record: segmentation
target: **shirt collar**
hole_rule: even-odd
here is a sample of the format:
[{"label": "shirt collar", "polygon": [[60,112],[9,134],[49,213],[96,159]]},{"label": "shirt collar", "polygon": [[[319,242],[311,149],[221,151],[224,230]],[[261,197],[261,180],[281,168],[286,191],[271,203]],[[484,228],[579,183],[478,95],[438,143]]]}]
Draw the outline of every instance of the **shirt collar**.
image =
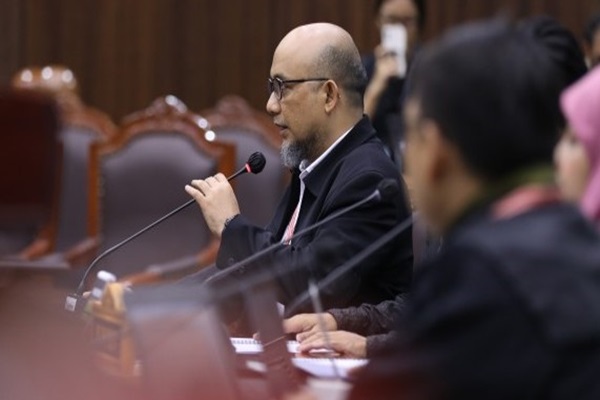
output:
[{"label": "shirt collar", "polygon": [[302,160],[299,166],[300,174],[300,179],[302,180],[322,162],[331,152],[349,133],[354,127],[354,125],[343,134],[324,152],[312,163],[308,164],[308,160]]}]

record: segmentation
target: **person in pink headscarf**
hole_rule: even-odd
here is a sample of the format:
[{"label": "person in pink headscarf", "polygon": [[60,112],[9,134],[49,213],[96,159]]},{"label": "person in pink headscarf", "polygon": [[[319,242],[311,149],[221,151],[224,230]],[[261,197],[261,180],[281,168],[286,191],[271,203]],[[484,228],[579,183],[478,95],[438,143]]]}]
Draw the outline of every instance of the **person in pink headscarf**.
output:
[{"label": "person in pink headscarf", "polygon": [[557,166],[557,181],[563,195],[568,200],[581,203],[582,211],[600,228],[600,68],[596,68],[580,80],[565,90],[561,97],[561,106],[568,123],[568,127],[565,132],[555,151],[555,159]]}]

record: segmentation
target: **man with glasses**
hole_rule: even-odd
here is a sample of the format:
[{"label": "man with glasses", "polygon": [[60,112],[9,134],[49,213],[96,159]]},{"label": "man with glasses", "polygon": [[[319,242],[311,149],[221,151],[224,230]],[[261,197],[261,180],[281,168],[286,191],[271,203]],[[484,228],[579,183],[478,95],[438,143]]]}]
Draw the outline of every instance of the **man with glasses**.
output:
[{"label": "man with glasses", "polygon": [[[350,35],[338,26],[323,23],[300,26],[291,31],[276,48],[268,81],[269,96],[266,107],[283,138],[281,153],[283,164],[292,171],[291,183],[281,201],[270,224],[265,228],[254,226],[241,215],[232,187],[222,174],[202,180],[194,180],[185,190],[196,199],[211,231],[222,240],[216,265],[221,270],[275,243],[283,243],[281,247],[264,258],[258,264],[268,267],[278,277],[280,301],[285,305],[306,291],[309,280],[319,281],[396,225],[411,216],[397,169],[385,151],[367,117],[363,115],[363,96],[366,78],[359,53]],[[341,307],[364,303],[377,303],[407,290],[412,274],[412,242],[410,229],[380,249],[369,259],[321,292],[323,307]],[[326,224],[309,234],[293,238],[295,233],[372,194],[385,177],[397,181],[402,193],[393,199],[368,203]],[[258,265],[251,265],[236,274],[241,279]]]}]

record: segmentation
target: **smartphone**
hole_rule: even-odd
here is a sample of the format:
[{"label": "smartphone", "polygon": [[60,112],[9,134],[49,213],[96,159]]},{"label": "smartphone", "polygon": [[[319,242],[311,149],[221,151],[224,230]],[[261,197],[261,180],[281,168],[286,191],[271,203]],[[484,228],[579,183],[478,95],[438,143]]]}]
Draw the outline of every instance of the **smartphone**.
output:
[{"label": "smartphone", "polygon": [[381,44],[383,48],[395,54],[398,66],[398,73],[400,77],[405,77],[407,70],[407,32],[405,26],[402,24],[385,24],[381,26]]}]

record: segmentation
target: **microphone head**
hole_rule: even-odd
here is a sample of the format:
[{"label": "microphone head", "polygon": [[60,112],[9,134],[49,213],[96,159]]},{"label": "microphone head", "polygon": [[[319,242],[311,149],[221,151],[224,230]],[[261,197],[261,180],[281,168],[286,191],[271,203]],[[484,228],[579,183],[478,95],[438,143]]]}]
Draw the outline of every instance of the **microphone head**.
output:
[{"label": "microphone head", "polygon": [[256,152],[251,155],[250,156],[246,164],[248,171],[254,174],[257,174],[261,172],[264,168],[266,163],[266,159],[264,155],[260,152]]},{"label": "microphone head", "polygon": [[400,192],[398,183],[394,179],[390,178],[382,179],[377,188],[378,195],[377,199],[382,202],[385,201],[390,201],[396,197]]}]

